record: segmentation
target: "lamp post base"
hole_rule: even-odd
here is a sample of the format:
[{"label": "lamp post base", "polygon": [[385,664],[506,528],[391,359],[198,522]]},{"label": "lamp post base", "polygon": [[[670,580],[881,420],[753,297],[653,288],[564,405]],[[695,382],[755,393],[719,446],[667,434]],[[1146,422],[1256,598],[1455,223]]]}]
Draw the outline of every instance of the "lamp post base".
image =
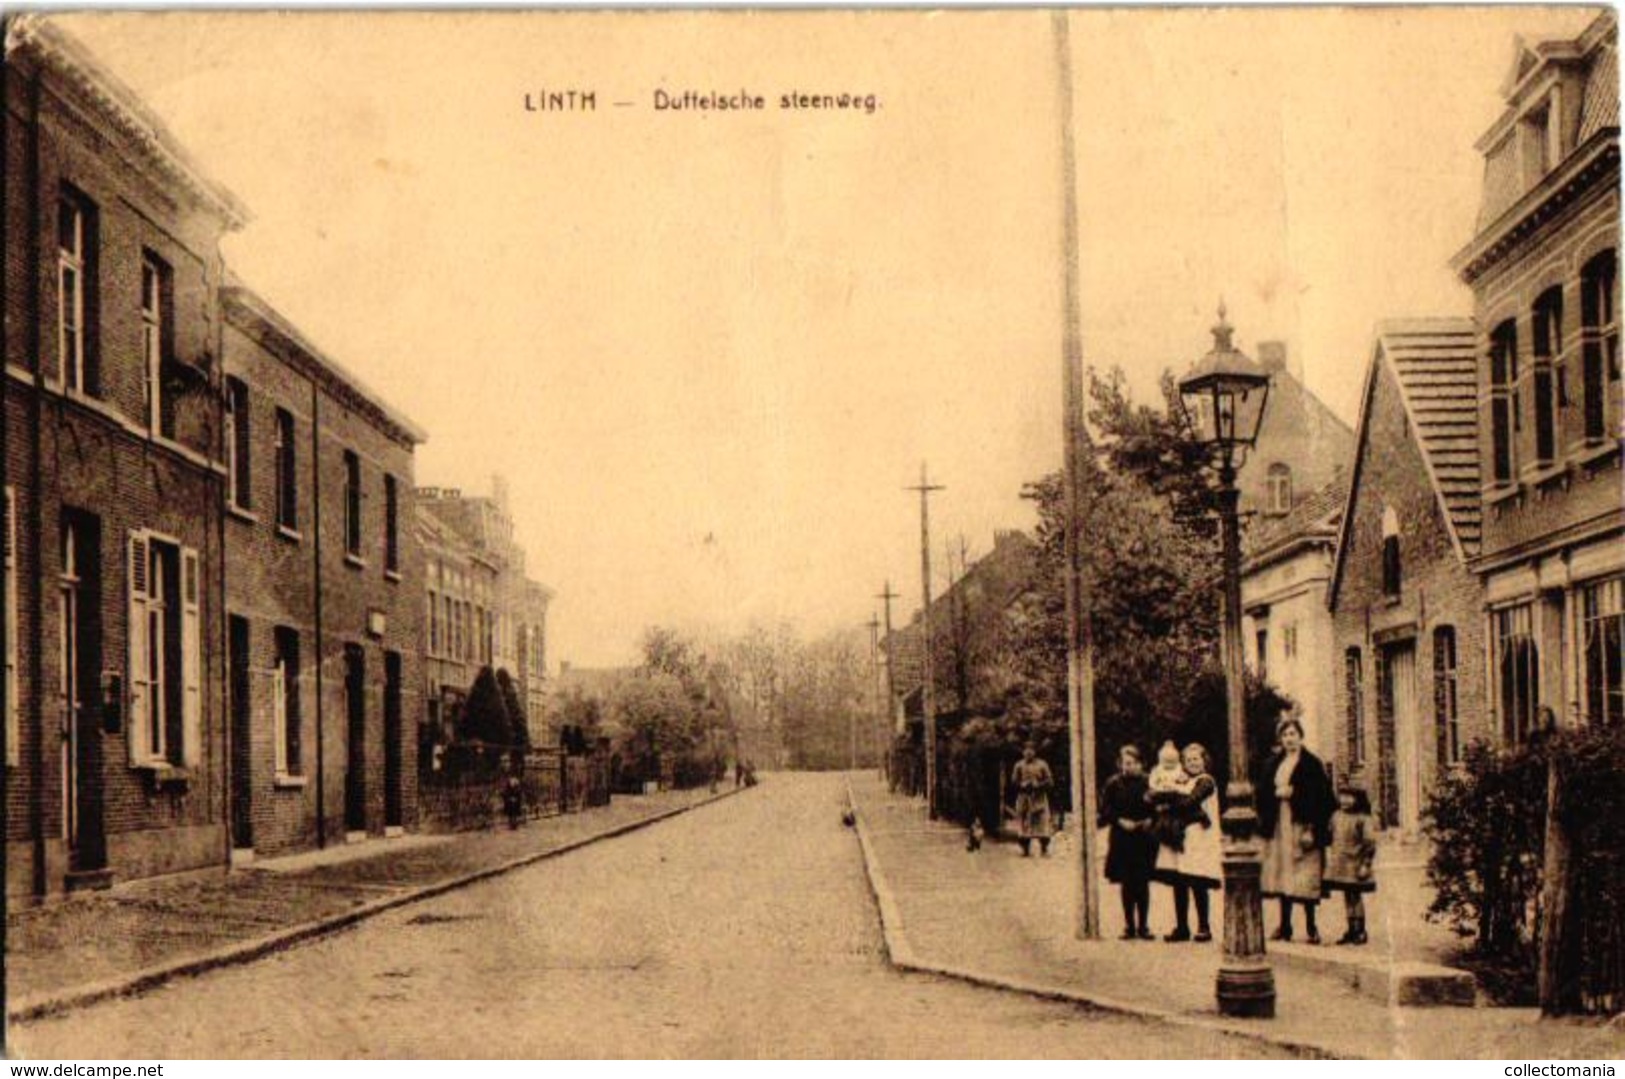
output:
[{"label": "lamp post base", "polygon": [[1226,814],[1225,824],[1232,833],[1225,845],[1223,863],[1225,908],[1224,955],[1215,981],[1219,1013],[1231,1017],[1274,1018],[1276,997],[1273,973],[1265,958],[1264,924],[1261,887],[1262,849],[1253,833],[1256,819],[1251,808],[1250,788],[1237,791],[1246,801]]}]

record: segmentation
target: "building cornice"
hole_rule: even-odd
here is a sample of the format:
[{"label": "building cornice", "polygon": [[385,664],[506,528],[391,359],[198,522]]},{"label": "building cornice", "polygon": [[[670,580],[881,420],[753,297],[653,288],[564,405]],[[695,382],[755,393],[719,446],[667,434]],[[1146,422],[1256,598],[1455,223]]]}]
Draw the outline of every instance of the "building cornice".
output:
[{"label": "building cornice", "polygon": [[1598,130],[1561,165],[1517,201],[1479,234],[1451,260],[1451,267],[1470,286],[1561,212],[1579,201],[1609,169],[1619,169],[1619,130],[1616,126]]},{"label": "building cornice", "polygon": [[108,70],[79,43],[39,14],[30,12],[8,22],[4,52],[9,64],[19,56],[30,56],[105,118],[137,160],[176,185],[221,219],[229,230],[241,229],[252,218],[248,208],[228,189],[209,177],[137,95]]},{"label": "building cornice", "polygon": [[1564,548],[1607,537],[1611,533],[1625,530],[1625,510],[1614,508],[1555,531],[1545,533],[1529,541],[1503,548],[1481,555],[1469,563],[1469,570],[1480,575],[1487,575],[1533,558],[1547,556]]},{"label": "building cornice", "polygon": [[427,433],[419,426],[380,399],[344,368],[310,342],[278,312],[252,291],[237,284],[220,289],[221,309],[227,321],[246,333],[258,343],[320,385],[344,405],[364,415],[385,434],[408,449],[427,440]]}]

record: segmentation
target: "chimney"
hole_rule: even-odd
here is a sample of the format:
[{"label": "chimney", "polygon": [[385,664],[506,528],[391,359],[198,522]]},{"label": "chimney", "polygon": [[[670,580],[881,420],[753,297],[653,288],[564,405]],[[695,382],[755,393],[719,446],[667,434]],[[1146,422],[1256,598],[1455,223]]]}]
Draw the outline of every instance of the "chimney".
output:
[{"label": "chimney", "polygon": [[1257,358],[1260,365],[1268,372],[1272,374],[1287,371],[1288,350],[1285,341],[1272,340],[1257,342]]},{"label": "chimney", "polygon": [[493,473],[491,480],[493,499],[496,505],[503,513],[507,513],[509,509],[509,490],[507,481],[503,475]]}]

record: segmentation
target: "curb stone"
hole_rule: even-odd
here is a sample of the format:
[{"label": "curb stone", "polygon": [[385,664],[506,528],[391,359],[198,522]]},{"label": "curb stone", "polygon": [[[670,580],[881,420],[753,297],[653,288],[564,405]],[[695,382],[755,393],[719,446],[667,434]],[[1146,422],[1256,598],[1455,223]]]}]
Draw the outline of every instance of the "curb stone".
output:
[{"label": "curb stone", "polygon": [[638,830],[742,793],[746,788],[733,788],[693,803],[669,809],[552,847],[373,901],[339,913],[181,959],[70,989],[24,999],[8,1007],[6,1017],[11,1024],[20,1024],[88,1007],[112,999],[140,995],[180,978],[195,976],[217,969],[243,964],[343,930],[396,908],[429,899]]},{"label": "curb stone", "polygon": [[987,988],[1024,994],[1036,998],[1080,1005],[1091,1010],[1140,1018],[1260,1042],[1314,1059],[1359,1059],[1305,1042],[1277,1036],[1243,1023],[1156,1008],[1064,986],[1027,981],[1023,979],[935,962],[918,957],[908,941],[899,908],[871,845],[864,814],[847,782],[848,805],[855,818],[855,824],[869,886],[878,907],[884,945],[890,965],[902,971],[947,978]]}]

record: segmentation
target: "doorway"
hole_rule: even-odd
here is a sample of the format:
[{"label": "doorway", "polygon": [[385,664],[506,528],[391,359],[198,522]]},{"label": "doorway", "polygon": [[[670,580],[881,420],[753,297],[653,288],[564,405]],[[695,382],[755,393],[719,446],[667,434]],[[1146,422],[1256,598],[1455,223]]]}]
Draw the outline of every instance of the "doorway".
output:
[{"label": "doorway", "polygon": [[61,520],[58,594],[60,731],[62,736],[63,836],[69,848],[71,873],[96,875],[107,868],[107,856],[103,810],[103,777],[98,676],[101,667],[99,601],[100,563],[100,532],[98,519],[77,511],[65,511]]},{"label": "doorway", "polygon": [[345,826],[348,833],[365,832],[367,828],[365,774],[366,722],[365,653],[360,645],[348,644],[344,646],[347,711],[347,754],[345,780]]},{"label": "doorway", "polygon": [[402,656],[396,652],[385,652],[384,720],[384,761],[385,827],[399,827],[403,825],[403,791],[402,672]]},{"label": "doorway", "polygon": [[1384,825],[1415,833],[1420,827],[1422,799],[1421,747],[1416,687],[1415,641],[1407,640],[1383,647],[1380,654],[1379,741],[1382,814]]},{"label": "doorway", "polygon": [[252,741],[250,659],[250,629],[248,620],[237,614],[228,617],[229,687],[231,714],[231,752],[232,846],[240,851],[253,848],[252,805]]}]

